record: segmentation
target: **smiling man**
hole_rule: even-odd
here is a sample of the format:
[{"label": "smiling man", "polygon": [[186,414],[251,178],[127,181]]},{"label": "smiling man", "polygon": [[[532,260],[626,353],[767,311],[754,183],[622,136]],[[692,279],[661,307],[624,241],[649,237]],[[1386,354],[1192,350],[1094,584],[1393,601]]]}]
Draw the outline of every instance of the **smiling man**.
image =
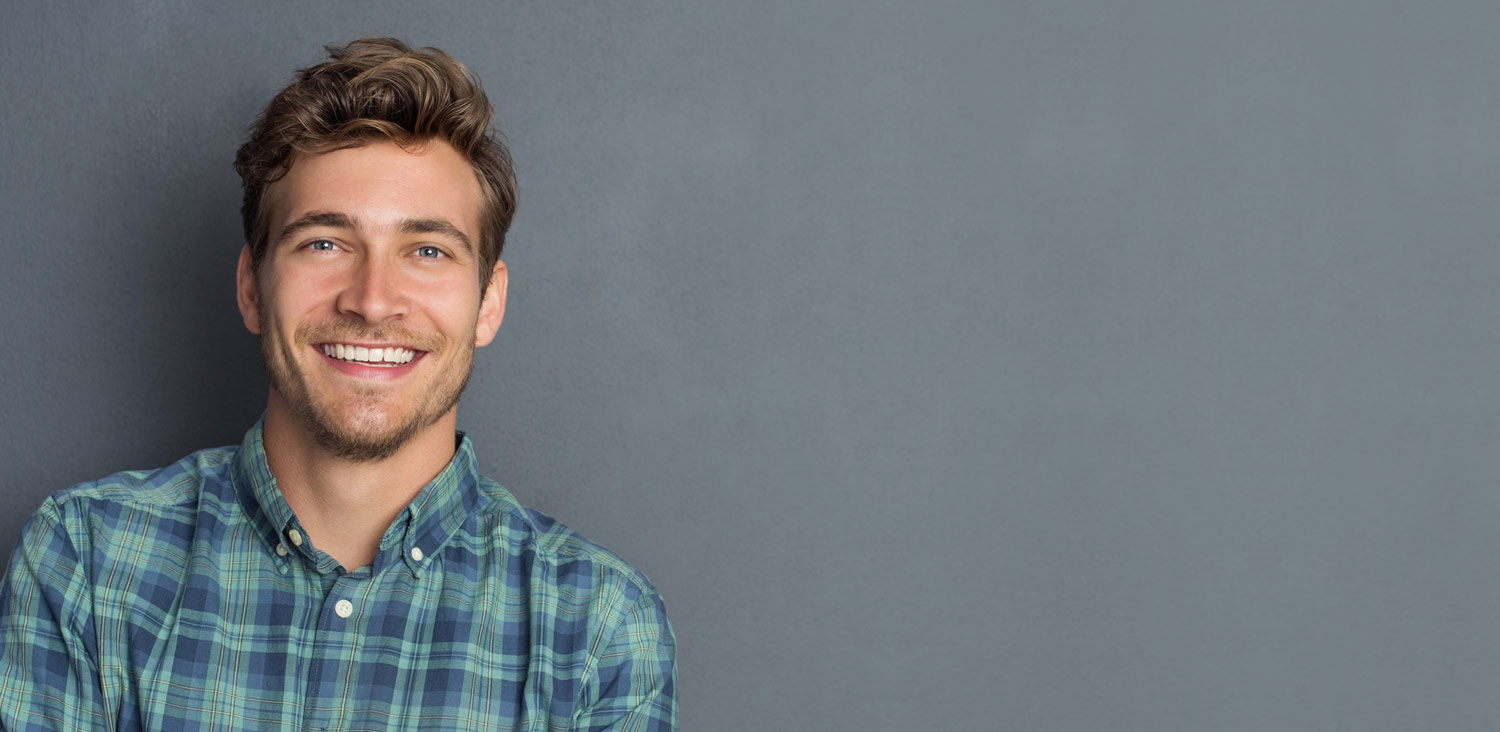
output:
[{"label": "smiling man", "polygon": [[508,154],[490,130],[491,107],[468,69],[435,49],[412,50],[392,39],[363,39],[330,50],[331,60],[305,70],[267,105],[235,162],[244,182],[245,244],[237,270],[237,300],[247,328],[258,335],[271,386],[265,414],[238,446],[203,450],[165,469],[118,474],[52,495],[26,525],[0,592],[0,729],[676,730],[674,641],[660,598],[644,576],[607,551],[531,509],[479,473],[469,439],[456,431],[456,410],[478,348],[492,342],[504,315],[508,271],[499,257],[515,206],[515,182]]}]

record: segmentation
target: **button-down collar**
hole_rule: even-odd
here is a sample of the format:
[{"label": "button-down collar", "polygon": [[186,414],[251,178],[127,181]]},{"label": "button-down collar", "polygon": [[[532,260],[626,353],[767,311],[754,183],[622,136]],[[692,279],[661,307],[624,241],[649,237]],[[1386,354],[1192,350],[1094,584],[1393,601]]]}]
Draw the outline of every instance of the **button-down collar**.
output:
[{"label": "button-down collar", "polygon": [[[372,574],[381,572],[394,561],[402,561],[415,576],[437,561],[442,549],[465,519],[479,511],[482,500],[477,489],[478,475],[472,444],[466,435],[459,432],[454,456],[439,474],[427,484],[395,519],[382,537],[376,556],[370,568]],[[322,571],[338,565],[307,541],[295,546],[290,533],[306,534],[278,487],[267,462],[263,440],[264,416],[246,434],[236,455],[233,477],[239,499],[252,519],[269,555],[283,573],[288,571],[295,556],[303,556],[308,563]]]}]

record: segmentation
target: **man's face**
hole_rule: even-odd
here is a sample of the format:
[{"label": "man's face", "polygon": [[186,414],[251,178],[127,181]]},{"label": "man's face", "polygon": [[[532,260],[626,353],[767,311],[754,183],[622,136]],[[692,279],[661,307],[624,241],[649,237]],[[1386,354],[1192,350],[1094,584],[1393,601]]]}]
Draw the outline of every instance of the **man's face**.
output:
[{"label": "man's face", "polygon": [[497,263],[482,298],[479,285],[480,188],[474,171],[450,145],[434,140],[413,154],[388,141],[296,159],[288,174],[268,191],[269,241],[258,275],[250,270],[247,253],[242,253],[239,277],[240,307],[248,329],[260,335],[275,408],[278,399],[324,449],[349,460],[372,460],[387,457],[419,431],[452,414],[472,367],[475,347],[490,343],[503,315],[506,275],[503,263]]}]

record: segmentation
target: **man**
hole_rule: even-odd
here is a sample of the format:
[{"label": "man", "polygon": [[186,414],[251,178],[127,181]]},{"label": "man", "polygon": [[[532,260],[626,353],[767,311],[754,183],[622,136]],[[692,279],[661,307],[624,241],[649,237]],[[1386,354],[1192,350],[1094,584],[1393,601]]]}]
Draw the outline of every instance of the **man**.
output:
[{"label": "man", "polygon": [[27,523],[0,593],[0,729],[134,729],[676,730],[674,641],[661,601],[645,578],[616,557],[516,500],[478,472],[470,440],[456,431],[456,407],[478,347],[490,343],[504,315],[507,271],[499,257],[514,209],[516,186],[507,151],[489,132],[491,105],[467,69],[438,50],[412,50],[392,39],[362,39],[331,50],[331,61],[306,69],[266,107],[235,162],[244,182],[244,246],[237,272],[238,303],[247,328],[259,335],[271,386],[266,413],[238,446],[200,451],[161,471],[120,473],[52,495]]}]

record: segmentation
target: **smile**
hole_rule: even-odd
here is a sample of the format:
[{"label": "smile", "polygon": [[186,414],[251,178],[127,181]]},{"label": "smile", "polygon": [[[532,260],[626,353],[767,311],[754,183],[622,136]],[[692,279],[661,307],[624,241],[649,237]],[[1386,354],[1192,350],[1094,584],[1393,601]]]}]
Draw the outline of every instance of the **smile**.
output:
[{"label": "smile", "polygon": [[373,365],[398,365],[408,363],[414,359],[417,352],[411,349],[396,347],[371,347],[340,344],[321,344],[324,353],[331,358],[341,361]]}]

